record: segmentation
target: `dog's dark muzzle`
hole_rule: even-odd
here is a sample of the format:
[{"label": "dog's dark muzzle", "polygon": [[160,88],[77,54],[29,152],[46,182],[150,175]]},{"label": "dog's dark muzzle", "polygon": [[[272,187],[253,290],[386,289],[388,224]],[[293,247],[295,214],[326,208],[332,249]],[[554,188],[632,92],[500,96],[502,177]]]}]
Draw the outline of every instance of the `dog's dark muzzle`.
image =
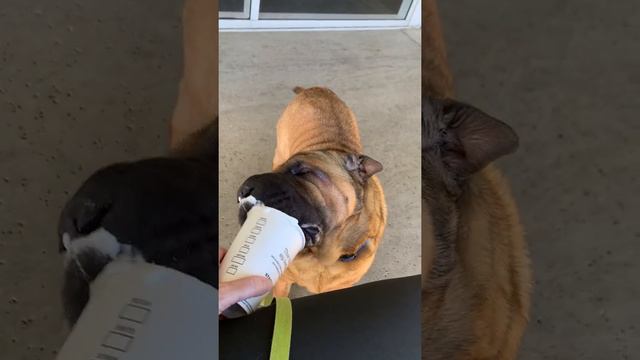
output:
[{"label": "dog's dark muzzle", "polygon": [[[282,173],[266,173],[249,177],[240,187],[238,191],[238,199],[243,199],[252,196],[258,201],[269,207],[277,209],[297,219],[304,233],[307,240],[307,246],[312,246],[316,244],[319,239],[322,227],[322,219],[317,208],[300,192],[301,185],[296,183],[295,178]],[[247,202],[243,202],[239,210],[239,220],[242,225],[246,219],[247,215],[253,204]]]}]

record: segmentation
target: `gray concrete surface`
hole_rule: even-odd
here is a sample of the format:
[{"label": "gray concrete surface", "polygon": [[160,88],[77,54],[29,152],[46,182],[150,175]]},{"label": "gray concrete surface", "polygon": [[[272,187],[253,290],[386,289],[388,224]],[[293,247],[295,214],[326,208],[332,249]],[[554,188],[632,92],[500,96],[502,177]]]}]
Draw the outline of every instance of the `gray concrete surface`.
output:
[{"label": "gray concrete surface", "polygon": [[[419,30],[406,31],[393,31],[220,33],[220,167],[220,241],[224,246],[230,243],[238,230],[236,195],[238,186],[250,175],[270,171],[275,145],[275,125],[281,113],[293,96],[291,89],[297,85],[306,87],[318,85],[330,87],[351,107],[358,119],[365,153],[383,163],[385,169],[378,175],[384,188],[388,209],[388,225],[374,264],[362,282],[412,275],[420,272],[419,196],[420,166],[419,128],[420,106],[420,57]],[[298,290],[292,294],[299,296],[306,292]]]},{"label": "gray concrete surface", "polygon": [[640,359],[640,221],[640,128],[638,95],[640,91],[640,2],[627,0],[612,2],[571,0],[565,1],[448,0],[439,2],[448,50],[459,98],[481,108],[513,125],[522,139],[518,153],[501,161],[501,166],[509,177],[520,208],[534,265],[535,285],[531,323],[525,336],[520,358],[528,360],[549,359]]},{"label": "gray concrete surface", "polygon": [[58,253],[56,231],[58,214],[68,195],[96,168],[114,162],[161,154],[165,151],[167,122],[174,105],[181,68],[180,2],[131,1],[34,1],[4,0],[0,11],[0,360],[51,359],[68,332],[62,320],[60,295],[62,259]]}]

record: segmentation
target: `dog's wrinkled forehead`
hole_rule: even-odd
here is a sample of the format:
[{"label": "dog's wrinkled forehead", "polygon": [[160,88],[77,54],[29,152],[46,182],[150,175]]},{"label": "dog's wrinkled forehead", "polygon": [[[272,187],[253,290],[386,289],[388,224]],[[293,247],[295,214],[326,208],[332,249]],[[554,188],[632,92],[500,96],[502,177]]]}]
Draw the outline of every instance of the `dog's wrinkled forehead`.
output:
[{"label": "dog's wrinkled forehead", "polygon": [[427,97],[423,98],[422,109],[422,151],[438,151],[444,146],[458,141],[452,132],[448,132],[447,128],[451,126],[455,118],[455,111],[452,111],[451,102],[447,100],[441,100]]},{"label": "dog's wrinkled forehead", "polygon": [[331,186],[338,186],[339,183],[347,182],[352,183],[352,172],[349,171],[345,155],[337,152],[316,152],[312,151],[299,153],[293,156],[278,168],[275,172],[294,173],[301,167],[305,170],[313,171],[315,178],[322,187]]},{"label": "dog's wrinkled forehead", "polygon": [[307,165],[316,167],[325,170],[331,169],[334,171],[338,169],[342,169],[346,172],[345,158],[334,152],[326,151],[309,151],[295,154],[282,165],[279,169],[286,169],[296,164],[303,163]]},{"label": "dog's wrinkled forehead", "polygon": [[448,144],[456,143],[458,141],[453,134],[447,131],[447,123],[450,121],[451,117],[447,119],[445,115],[445,102],[426,97],[422,103],[421,133],[422,139],[422,191],[423,197],[431,193],[446,174],[447,170],[441,160],[442,153],[446,148]]},{"label": "dog's wrinkled forehead", "polygon": [[322,208],[328,208],[333,215],[330,222],[345,218],[361,205],[361,198],[365,185],[354,178],[354,171],[348,169],[348,155],[337,151],[310,151],[296,154],[280,167],[276,172],[286,173],[294,177],[301,176],[300,181],[296,181],[306,195],[314,199],[316,204],[322,204]]}]

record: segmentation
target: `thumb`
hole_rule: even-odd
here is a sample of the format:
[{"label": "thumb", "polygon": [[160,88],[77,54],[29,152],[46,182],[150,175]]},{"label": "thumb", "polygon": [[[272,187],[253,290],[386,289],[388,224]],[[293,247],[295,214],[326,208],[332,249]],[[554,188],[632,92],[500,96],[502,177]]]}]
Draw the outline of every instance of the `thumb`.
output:
[{"label": "thumb", "polygon": [[238,301],[264,294],[272,288],[272,282],[264,276],[251,276],[227,282],[221,282],[219,288],[219,314],[230,306],[238,302]]}]

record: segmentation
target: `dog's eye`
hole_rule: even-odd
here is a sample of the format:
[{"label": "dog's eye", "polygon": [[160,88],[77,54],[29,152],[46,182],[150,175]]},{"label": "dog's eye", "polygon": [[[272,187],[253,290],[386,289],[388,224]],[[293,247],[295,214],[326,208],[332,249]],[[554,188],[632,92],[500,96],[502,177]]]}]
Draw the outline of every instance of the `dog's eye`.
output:
[{"label": "dog's eye", "polygon": [[370,239],[368,239],[360,245],[356,250],[354,253],[346,254],[344,254],[339,257],[339,261],[344,262],[349,262],[355,260],[360,253],[365,249],[366,249],[369,243],[370,243]]},{"label": "dog's eye", "polygon": [[340,256],[339,261],[344,262],[349,262],[355,260],[355,258],[358,256],[355,254],[345,254]]},{"label": "dog's eye", "polygon": [[295,176],[299,176],[307,174],[311,172],[310,168],[301,163],[296,163],[298,164],[293,165],[289,170],[291,174]]}]

